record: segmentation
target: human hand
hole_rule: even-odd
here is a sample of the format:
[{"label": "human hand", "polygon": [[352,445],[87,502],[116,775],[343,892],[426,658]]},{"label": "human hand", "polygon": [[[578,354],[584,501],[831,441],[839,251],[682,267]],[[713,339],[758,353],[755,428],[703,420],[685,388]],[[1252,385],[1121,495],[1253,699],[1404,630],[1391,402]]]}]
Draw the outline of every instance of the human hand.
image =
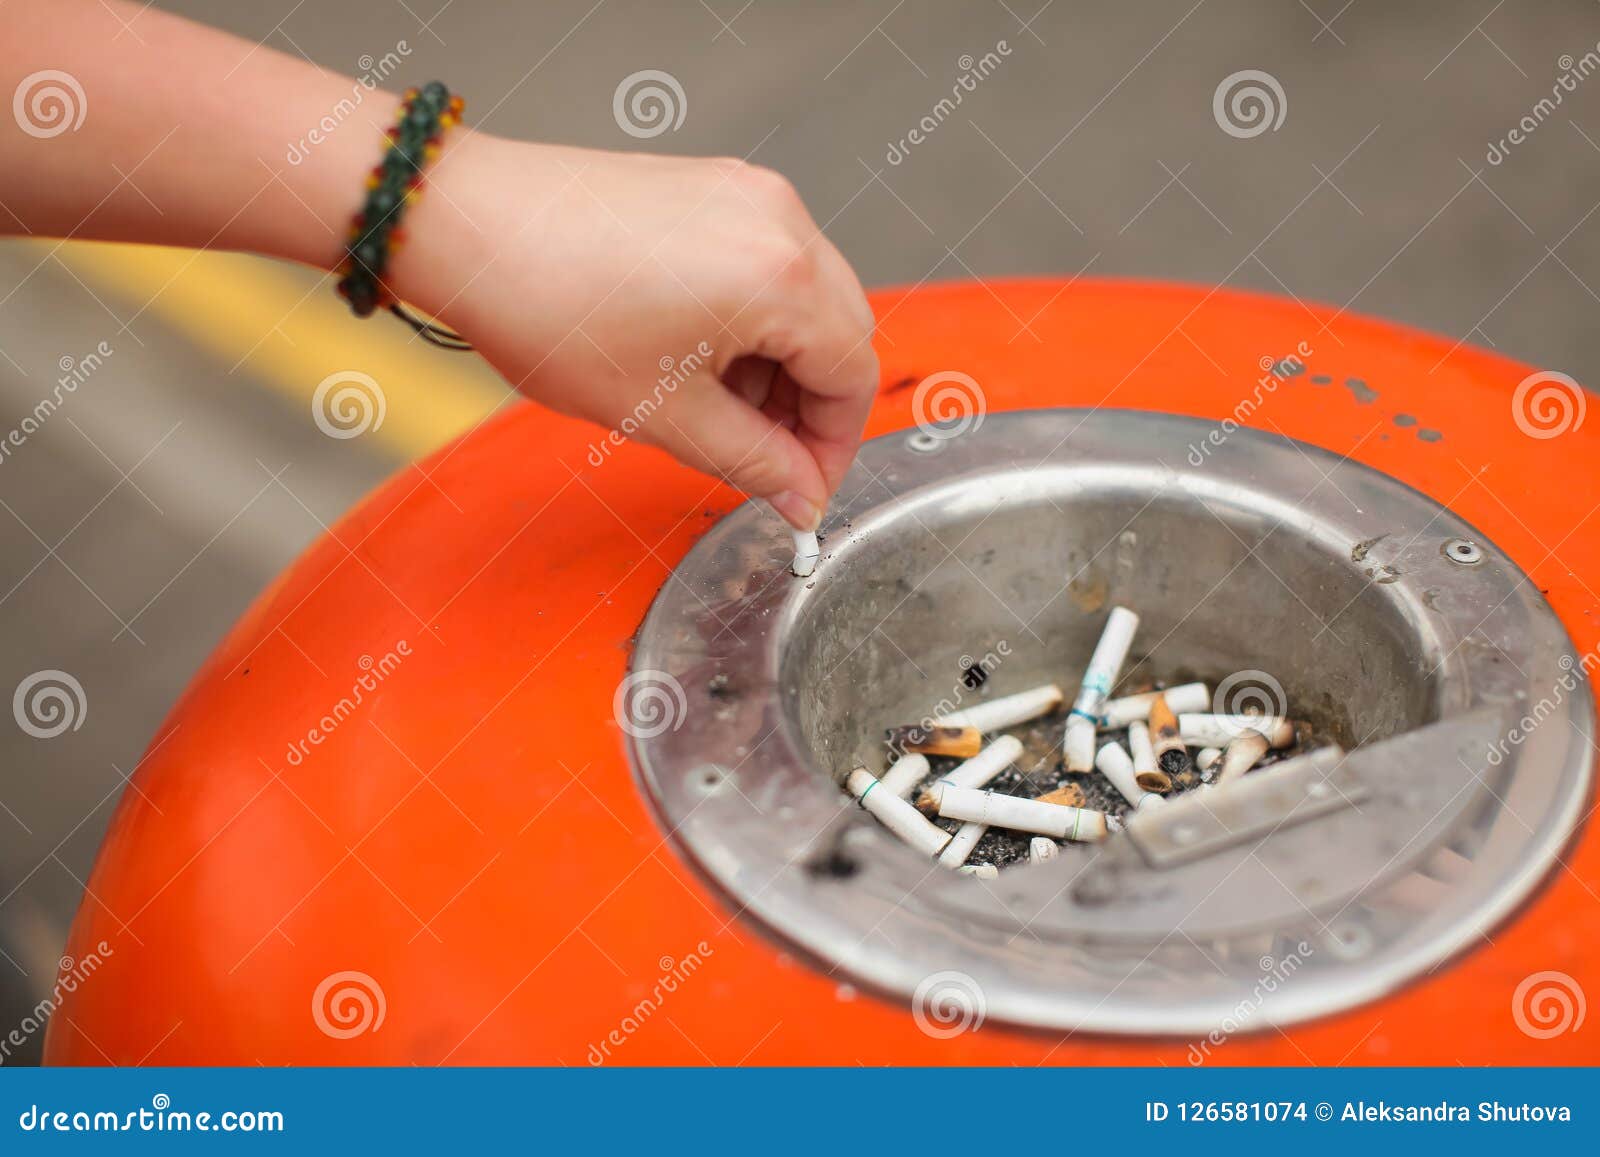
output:
[{"label": "human hand", "polygon": [[737,161],[623,154],[512,142],[466,133],[428,175],[436,190],[407,214],[408,244],[391,266],[399,292],[461,332],[518,390],[546,405],[665,449],[680,460],[767,500],[797,529],[813,530],[855,455],[879,379],[871,312],[850,265],[821,233],[789,183],[776,173]]}]

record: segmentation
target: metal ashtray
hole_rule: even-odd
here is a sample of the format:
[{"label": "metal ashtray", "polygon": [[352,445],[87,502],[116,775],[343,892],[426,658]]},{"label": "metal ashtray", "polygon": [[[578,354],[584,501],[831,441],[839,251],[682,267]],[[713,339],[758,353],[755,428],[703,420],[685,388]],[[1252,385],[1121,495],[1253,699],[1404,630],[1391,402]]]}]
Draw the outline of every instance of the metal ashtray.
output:
[{"label": "metal ashtray", "polygon": [[[670,684],[683,709],[659,726],[631,727],[630,757],[673,840],[730,903],[835,976],[907,999],[934,974],[961,973],[981,990],[989,1016],[1019,1025],[1130,1034],[1205,1033],[1248,1006],[1247,1030],[1285,1024],[1378,998],[1476,943],[1530,896],[1578,825],[1591,782],[1593,711],[1566,632],[1525,574],[1481,535],[1429,498],[1375,471],[1289,439],[1238,429],[1217,442],[1211,423],[1146,412],[1049,410],[991,415],[976,429],[935,432],[940,453],[927,453],[914,430],[868,442],[839,496],[811,579],[789,574],[792,540],[774,514],[748,504],[711,529],[664,585],[639,635],[630,682]],[[954,693],[968,702],[1062,678],[1083,663],[1113,603],[1137,606],[1144,622],[1123,672],[1172,681],[1266,675],[1347,755],[1307,760],[1225,806],[1150,809],[1109,839],[983,881],[935,869],[842,796],[836,780],[857,763],[881,773],[883,721],[920,719]]]}]

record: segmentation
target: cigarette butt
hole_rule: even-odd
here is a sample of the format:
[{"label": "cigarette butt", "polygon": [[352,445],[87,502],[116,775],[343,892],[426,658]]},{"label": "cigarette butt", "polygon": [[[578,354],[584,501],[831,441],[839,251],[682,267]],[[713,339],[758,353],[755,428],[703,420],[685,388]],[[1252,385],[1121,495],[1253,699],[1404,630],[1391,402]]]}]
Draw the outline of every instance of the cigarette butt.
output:
[{"label": "cigarette butt", "polygon": [[[965,788],[981,788],[1015,762],[1023,752],[1023,744],[1013,736],[1004,736],[939,779],[938,783]],[[936,814],[937,806],[929,792],[924,792],[917,802],[918,809],[928,815]]]},{"label": "cigarette butt", "polygon": [[1043,836],[1037,836],[1030,839],[1029,850],[1029,862],[1036,865],[1057,858],[1060,850],[1058,845],[1053,841]]},{"label": "cigarette butt", "polygon": [[1134,778],[1137,785],[1147,793],[1154,793],[1153,798],[1159,798],[1171,792],[1174,786],[1172,778],[1166,773],[1158,768],[1146,771],[1136,772]]},{"label": "cigarette butt", "polygon": [[1064,700],[1065,695],[1060,685],[1049,684],[974,705],[937,718],[934,722],[942,726],[970,726],[991,733],[1026,722],[1055,711]]},{"label": "cigarette butt", "polygon": [[[1159,769],[1147,722],[1134,721],[1128,724],[1129,742],[1135,784],[1145,791],[1164,795],[1171,791],[1173,786],[1172,778]],[[1201,683],[1186,686],[1204,687]]]},{"label": "cigarette butt", "polygon": [[1267,737],[1258,732],[1250,731],[1232,740],[1223,751],[1216,781],[1218,785],[1226,784],[1241,777],[1265,755],[1269,746]]},{"label": "cigarette butt", "polygon": [[808,577],[813,573],[820,556],[820,548],[816,532],[794,531],[795,554],[791,566],[792,573],[798,577]]},{"label": "cigarette butt", "polygon": [[847,789],[860,803],[863,808],[872,814],[888,829],[920,853],[931,857],[941,852],[951,838],[950,834],[933,824],[906,801],[888,792],[877,790],[882,784],[864,768],[857,768],[850,773],[846,785]]},{"label": "cigarette butt", "polygon": [[1160,797],[1143,788],[1137,779],[1131,757],[1120,745],[1113,741],[1102,746],[1096,756],[1096,766],[1122,795],[1137,808],[1153,802],[1158,804],[1163,802]]},{"label": "cigarette butt", "polygon": [[1068,771],[1083,773],[1092,769],[1095,753],[1095,730],[1112,686],[1116,683],[1139,622],[1138,616],[1126,608],[1119,606],[1112,609],[1084,673],[1064,734],[1065,761]]},{"label": "cigarette butt", "polygon": [[890,729],[886,734],[889,745],[894,749],[911,753],[968,759],[977,755],[982,747],[982,733],[978,728],[965,726],[924,728],[918,724]]},{"label": "cigarette butt", "polygon": [[1080,786],[1076,784],[1065,784],[1047,793],[1038,797],[1038,801],[1060,806],[1082,807],[1086,804],[1086,798]]},{"label": "cigarette butt", "polygon": [[938,856],[938,862],[947,867],[956,868],[964,864],[983,835],[988,829],[986,825],[979,823],[965,823],[955,833]]},{"label": "cigarette butt", "polygon": [[1177,718],[1182,741],[1195,746],[1212,746],[1224,748],[1234,739],[1250,731],[1265,735],[1271,748],[1286,748],[1293,742],[1295,729],[1292,721],[1280,717],[1237,714],[1218,714],[1184,713]]},{"label": "cigarette butt", "polygon": [[958,873],[986,880],[997,879],[999,872],[994,864],[964,865],[956,869]]},{"label": "cigarette butt", "polygon": [[1062,839],[1094,841],[1104,838],[1106,831],[1106,818],[1104,813],[1087,809],[1063,806],[976,789],[956,787],[940,783],[933,788],[940,816],[968,822],[975,822]]},{"label": "cigarette butt", "polygon": [[1179,776],[1191,770],[1191,763],[1180,727],[1179,718],[1172,709],[1164,694],[1156,697],[1151,704],[1148,725],[1157,771],[1169,777]]},{"label": "cigarette butt", "polygon": [[1157,697],[1164,697],[1172,713],[1203,712],[1211,705],[1210,693],[1205,683],[1182,684],[1162,691],[1155,691],[1108,700],[1103,707],[1099,726],[1103,730],[1117,730],[1137,721],[1149,720],[1152,705]]},{"label": "cigarette butt", "polygon": [[1219,747],[1209,746],[1201,749],[1195,757],[1196,766],[1203,772],[1210,771],[1222,757],[1222,751]]},{"label": "cigarette butt", "polygon": [[928,775],[931,769],[928,760],[923,754],[905,754],[891,766],[880,779],[882,785],[881,790],[905,799]]}]

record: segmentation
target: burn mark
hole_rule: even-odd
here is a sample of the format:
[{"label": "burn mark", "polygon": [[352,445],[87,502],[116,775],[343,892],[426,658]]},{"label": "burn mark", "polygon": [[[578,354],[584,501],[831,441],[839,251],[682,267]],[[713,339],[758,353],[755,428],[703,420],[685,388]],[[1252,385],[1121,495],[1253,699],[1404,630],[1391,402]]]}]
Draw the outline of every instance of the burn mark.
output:
[{"label": "burn mark", "polygon": [[921,379],[914,376],[908,376],[899,379],[884,387],[882,391],[883,395],[888,396],[903,392],[908,389],[913,388]]},{"label": "burn mark", "polygon": [[1364,561],[1373,547],[1388,537],[1390,532],[1386,532],[1357,543],[1352,550],[1350,557],[1352,562],[1359,563]]},{"label": "burn mark", "polygon": [[1347,377],[1344,381],[1345,387],[1350,390],[1357,402],[1361,404],[1368,404],[1378,399],[1378,392],[1372,389],[1363,378]]},{"label": "burn mark", "polygon": [[848,829],[834,838],[828,846],[806,861],[805,869],[812,877],[821,879],[842,880],[850,879],[861,871],[861,862],[843,846]]},{"label": "burn mark", "polygon": [[1442,440],[1443,436],[1442,432],[1434,429],[1424,428],[1418,429],[1418,438],[1423,441],[1433,443]]},{"label": "burn mark", "polygon": [[1401,427],[1411,427],[1417,425],[1417,420],[1414,416],[1404,413],[1395,415],[1393,420],[1394,424]]}]

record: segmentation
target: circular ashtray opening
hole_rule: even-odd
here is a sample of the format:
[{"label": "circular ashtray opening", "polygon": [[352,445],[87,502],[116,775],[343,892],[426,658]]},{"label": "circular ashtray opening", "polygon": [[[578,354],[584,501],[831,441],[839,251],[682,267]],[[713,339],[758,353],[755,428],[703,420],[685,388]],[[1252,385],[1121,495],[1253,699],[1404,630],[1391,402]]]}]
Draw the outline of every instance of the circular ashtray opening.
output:
[{"label": "circular ashtray opening", "polygon": [[[1294,745],[1263,758],[1260,767],[1334,743],[1348,750],[1416,729],[1439,718],[1447,698],[1443,640],[1428,630],[1416,593],[1350,557],[1373,548],[1346,541],[1337,526],[1286,520],[1280,498],[1266,492],[1235,490],[1221,503],[1176,487],[1160,468],[1097,478],[1091,469],[990,477],[998,501],[978,508],[936,488],[855,526],[843,545],[832,535],[824,550],[848,561],[850,581],[821,582],[787,630],[780,679],[781,699],[819,774],[837,776],[857,765],[882,775],[891,759],[886,727],[922,726],[1009,693],[1055,682],[1068,700],[1045,716],[1005,730],[1023,743],[1022,757],[987,785],[993,790],[1030,797],[1077,784],[1090,808],[1121,818],[1131,805],[1100,774],[1071,775],[1063,764],[1062,737],[1073,695],[1114,602],[1136,612],[1140,621],[1113,697],[1202,681],[1212,692],[1203,710],[1288,717],[1304,724]],[[994,826],[972,852],[971,862],[1004,866],[1027,859],[1029,836]],[[935,776],[961,761],[930,756]],[[1126,730],[1098,736],[1126,744]],[[1191,776],[1173,795],[1201,785]]]},{"label": "circular ashtray opening", "polygon": [[[708,532],[665,585],[640,634],[630,685],[668,686],[672,718],[629,730],[631,757],[675,844],[738,909],[837,976],[915,1002],[931,977],[958,973],[992,1018],[1026,1026],[1128,1033],[1204,1033],[1249,1002],[1251,1030],[1352,1006],[1433,970],[1515,909],[1550,868],[1579,820],[1590,777],[1591,701],[1572,684],[1571,643],[1531,582],[1481,534],[1426,497],[1372,470],[1281,438],[1238,430],[1217,445],[1206,422],[1144,413],[1043,411],[989,416],[979,429],[939,432],[939,453],[926,453],[911,430],[868,443],[827,526],[815,575],[789,576],[789,537],[775,516],[751,504]],[[1307,725],[1314,753],[1246,776],[1251,792],[1195,790],[1127,817],[1125,829],[1036,865],[1016,864],[1026,838],[995,836],[995,880],[947,872],[894,836],[839,788],[850,768],[885,769],[884,731],[1045,683],[1060,683],[1070,700],[1113,605],[1141,616],[1117,690],[1204,680],[1228,707],[1279,703]],[[1061,713],[1014,731],[1025,744],[1020,766],[1046,788],[1061,781]],[[1189,465],[1189,446],[1208,445],[1202,467]]]}]

